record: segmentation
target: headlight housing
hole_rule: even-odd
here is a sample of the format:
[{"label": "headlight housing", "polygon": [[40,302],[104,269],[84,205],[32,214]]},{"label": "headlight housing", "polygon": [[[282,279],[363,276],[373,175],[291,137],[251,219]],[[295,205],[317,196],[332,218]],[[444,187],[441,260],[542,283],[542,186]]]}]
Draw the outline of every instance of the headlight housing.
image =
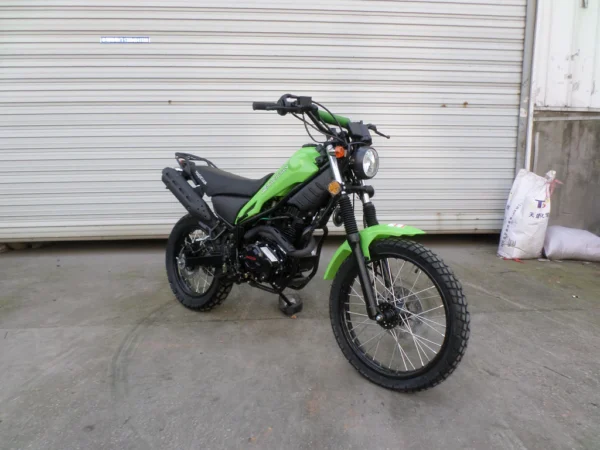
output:
[{"label": "headlight housing", "polygon": [[354,156],[354,160],[353,169],[357,177],[361,179],[368,179],[372,178],[377,174],[379,166],[379,157],[377,152],[373,147],[359,147]]}]

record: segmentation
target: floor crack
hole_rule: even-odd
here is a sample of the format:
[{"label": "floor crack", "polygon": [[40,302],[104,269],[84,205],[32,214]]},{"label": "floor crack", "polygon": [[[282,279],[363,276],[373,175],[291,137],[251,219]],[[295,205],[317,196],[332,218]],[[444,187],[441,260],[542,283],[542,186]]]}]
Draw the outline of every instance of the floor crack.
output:
[{"label": "floor crack", "polygon": [[551,368],[546,366],[541,366],[546,369],[557,374],[568,379],[571,379],[571,377],[561,373]]}]

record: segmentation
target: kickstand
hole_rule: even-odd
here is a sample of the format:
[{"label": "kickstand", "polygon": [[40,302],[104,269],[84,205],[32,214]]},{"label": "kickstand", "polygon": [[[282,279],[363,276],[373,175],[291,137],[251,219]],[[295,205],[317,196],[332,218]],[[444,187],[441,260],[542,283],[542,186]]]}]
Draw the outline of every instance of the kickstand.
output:
[{"label": "kickstand", "polygon": [[302,300],[296,295],[286,296],[282,291],[279,295],[279,308],[286,316],[291,316],[302,311],[303,305]]}]

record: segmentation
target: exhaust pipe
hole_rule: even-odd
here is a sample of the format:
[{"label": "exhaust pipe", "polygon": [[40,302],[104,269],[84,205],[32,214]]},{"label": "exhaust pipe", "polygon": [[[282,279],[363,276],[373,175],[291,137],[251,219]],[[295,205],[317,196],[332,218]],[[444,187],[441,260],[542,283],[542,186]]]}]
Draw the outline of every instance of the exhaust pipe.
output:
[{"label": "exhaust pipe", "polygon": [[189,213],[203,222],[210,227],[214,226],[217,219],[205,201],[194,190],[188,183],[181,172],[171,168],[165,168],[162,172],[162,181]]}]

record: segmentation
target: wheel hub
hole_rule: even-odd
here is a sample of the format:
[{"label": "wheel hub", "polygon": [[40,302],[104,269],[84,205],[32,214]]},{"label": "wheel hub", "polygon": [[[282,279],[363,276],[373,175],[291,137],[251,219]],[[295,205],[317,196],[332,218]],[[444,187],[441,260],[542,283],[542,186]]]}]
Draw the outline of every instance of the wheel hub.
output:
[{"label": "wheel hub", "polygon": [[421,313],[423,309],[419,298],[413,294],[411,290],[403,286],[395,286],[393,290],[393,297],[389,294],[387,299],[378,305],[382,318],[376,322],[383,328],[388,329],[392,329],[399,325],[408,324],[409,320],[414,328],[417,324],[412,315]]},{"label": "wheel hub", "polygon": [[422,323],[412,316],[422,312],[423,310],[419,297],[416,295],[409,289],[403,286],[396,286],[394,289],[394,295],[396,299],[394,304],[398,313],[398,323],[401,325],[408,325],[410,322],[410,327],[413,329],[419,328]]},{"label": "wheel hub", "polygon": [[378,305],[382,318],[378,323],[382,328],[387,329],[392,329],[396,327],[400,322],[400,317],[394,305],[390,303],[385,302]]}]

